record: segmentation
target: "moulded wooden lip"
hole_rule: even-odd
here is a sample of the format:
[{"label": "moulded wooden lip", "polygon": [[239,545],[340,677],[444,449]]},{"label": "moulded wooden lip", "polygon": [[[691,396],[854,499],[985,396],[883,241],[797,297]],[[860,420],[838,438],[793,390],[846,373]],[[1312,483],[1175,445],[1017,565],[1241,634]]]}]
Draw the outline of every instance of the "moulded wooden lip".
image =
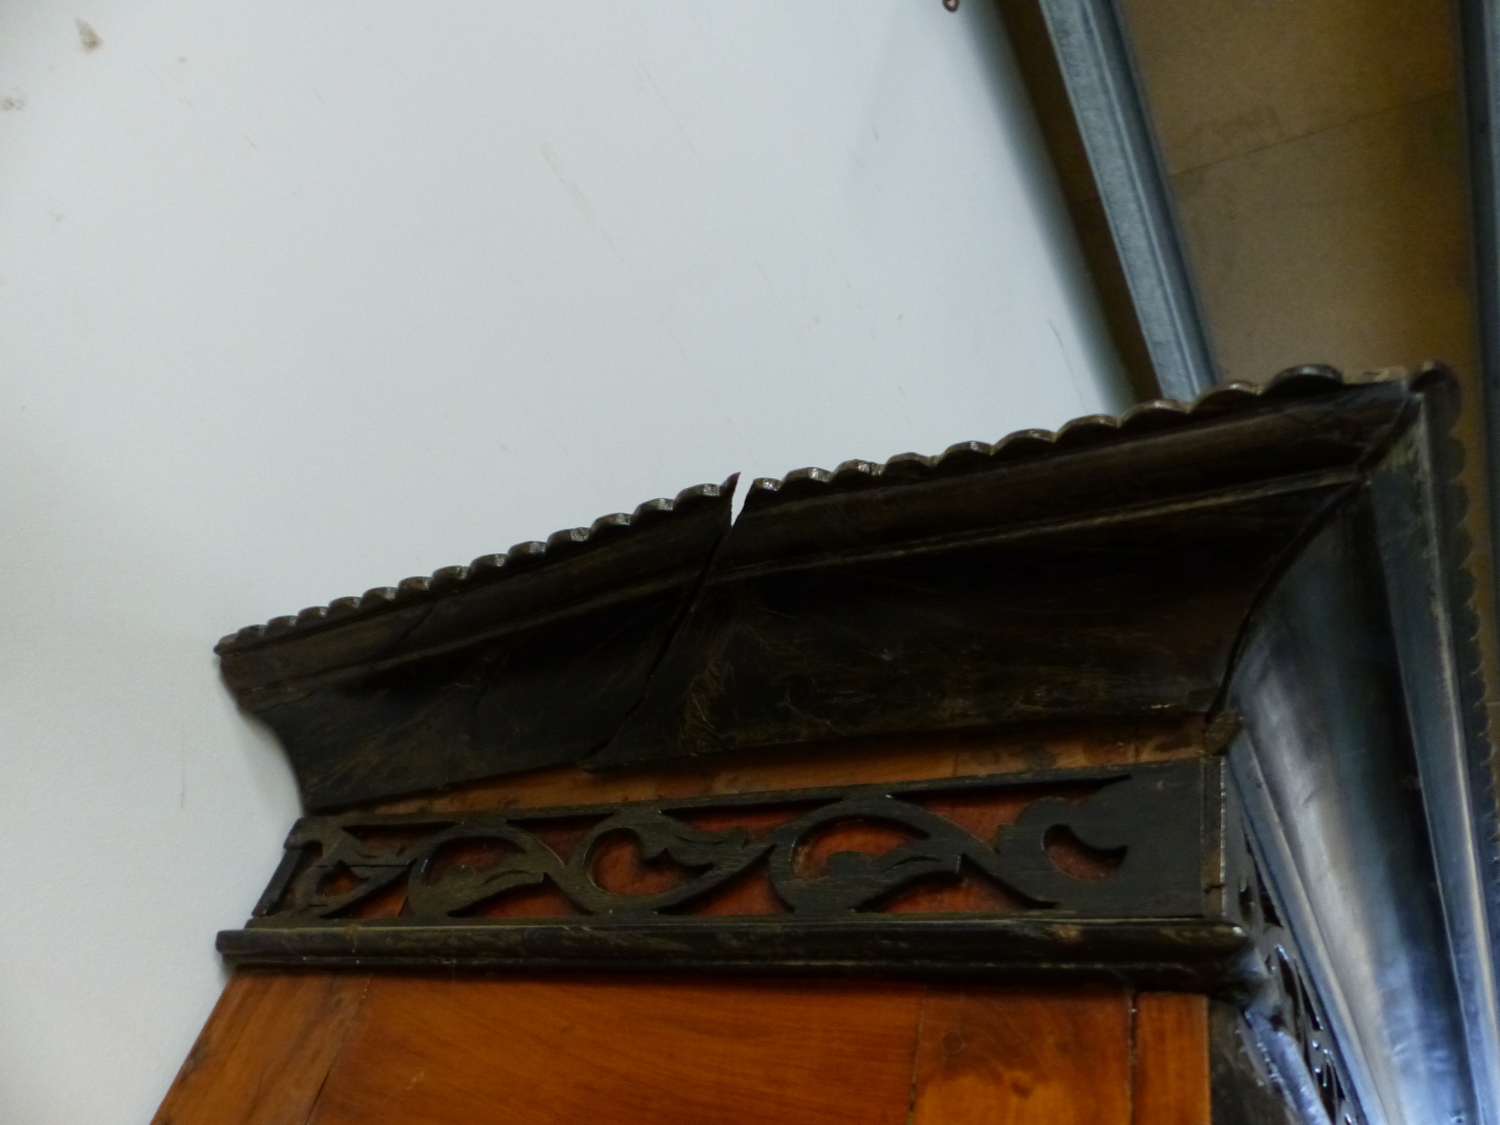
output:
[{"label": "moulded wooden lip", "polygon": [[258,927],[220,932],[217,949],[230,964],[289,967],[390,968],[448,965],[469,969],[652,971],[775,974],[940,976],[951,973],[977,979],[1047,978],[1132,982],[1141,987],[1225,993],[1249,986],[1243,962],[1249,938],[1242,926],[1225,921],[1070,919],[1065,923],[1027,919],[958,920],[909,916],[883,919],[878,927],[840,922],[780,922],[774,919],[723,919],[698,927],[652,923],[608,928],[490,921],[485,924],[420,927],[372,920],[345,927]]},{"label": "moulded wooden lip", "polygon": [[531,544],[244,630],[220,644],[222,674],[239,701],[273,726],[289,754],[309,809],[330,809],[533,768],[573,763],[598,768],[728,750],[903,733],[986,729],[1034,721],[1204,713],[1218,696],[1242,621],[1289,546],[1358,484],[1365,464],[1414,413],[1418,395],[1406,380],[1348,385],[1326,368],[1294,368],[1263,388],[1218,387],[1190,407],[1149,403],[1118,419],[1083,418],[1052,435],[1028,430],[995,444],[963,443],[934,458],[905,453],[884,464],[859,461],[752,483],[741,517],[730,526],[731,479]]}]

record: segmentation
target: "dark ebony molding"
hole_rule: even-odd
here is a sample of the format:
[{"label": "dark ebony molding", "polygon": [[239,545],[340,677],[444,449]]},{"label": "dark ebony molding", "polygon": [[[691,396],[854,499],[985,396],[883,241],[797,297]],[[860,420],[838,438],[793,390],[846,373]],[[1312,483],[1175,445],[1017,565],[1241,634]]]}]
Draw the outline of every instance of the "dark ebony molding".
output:
[{"label": "dark ebony molding", "polygon": [[757,482],[638,709],[607,745],[583,762],[591,768],[841,737],[997,727],[1023,722],[1208,712],[1220,692],[1241,624],[1288,549],[1355,485],[1360,466],[1403,422],[1411,399],[1399,383],[1342,389],[1325,375],[1301,373],[1256,397],[1241,389],[1208,396],[1191,412],[1139,409],[1124,420],[1080,419],[1049,443],[1020,434],[999,448],[969,448],[970,472],[940,475],[908,468],[905,462],[795,474],[783,482]]},{"label": "dark ebony molding", "polygon": [[1482,627],[1473,603],[1476,581],[1467,564],[1472,546],[1464,522],[1467,500],[1459,483],[1465,454],[1452,432],[1460,409],[1453,387],[1441,383],[1427,390],[1421,420],[1405,431],[1371,475],[1371,499],[1403,697],[1431,855],[1477,1101],[1488,1122],[1500,1121],[1500,965],[1495,937],[1500,931],[1500,816],[1478,639]]},{"label": "dark ebony molding", "polygon": [[674,932],[646,923],[619,923],[606,929],[548,924],[460,925],[419,929],[369,924],[307,928],[293,932],[259,928],[220,932],[218,950],[231,965],[365,969],[445,968],[471,970],[671,972],[818,975],[958,976],[977,979],[1057,980],[1126,983],[1154,990],[1205,992],[1236,984],[1245,935],[1237,926],[1222,922],[1077,919],[1063,923],[1030,917],[993,919],[893,917],[876,926],[842,920],[807,922],[793,928],[778,922],[731,918]]},{"label": "dark ebony molding", "polygon": [[220,643],[221,673],[242,706],[268,721],[288,751],[307,807],[317,809],[452,784],[457,781],[578,760],[609,739],[635,707],[729,524],[734,479],[721,486],[708,485],[570,530],[422,578],[413,578],[244,630]]},{"label": "dark ebony molding", "polygon": [[1348,496],[1368,464],[1417,410],[1417,396],[1401,381],[1347,386],[1324,369],[1295,369],[1261,389],[1221,387],[1190,407],[1154,402],[1117,419],[1084,417],[1054,434],[1024,430],[995,445],[964,443],[935,458],[912,454],[754,482],[736,524],[729,528],[729,489],[709,486],[491,557],[247,629],[219,643],[222,673],[238,699],[275,729],[292,760],[308,809],[324,810],[541,766],[574,763],[600,768],[715,752],[855,737],[990,728],[1023,722],[1205,713],[1219,695],[1243,621],[1285,555],[1327,510]]}]

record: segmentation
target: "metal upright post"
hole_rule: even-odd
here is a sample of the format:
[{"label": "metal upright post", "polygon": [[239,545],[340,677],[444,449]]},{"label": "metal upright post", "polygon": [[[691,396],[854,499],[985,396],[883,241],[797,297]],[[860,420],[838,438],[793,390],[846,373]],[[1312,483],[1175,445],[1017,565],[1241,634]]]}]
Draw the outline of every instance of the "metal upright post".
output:
[{"label": "metal upright post", "polygon": [[1170,189],[1155,140],[1123,22],[1114,0],[1043,0],[1041,5],[1160,387],[1167,397],[1189,401],[1217,382],[1217,368],[1171,200]]}]

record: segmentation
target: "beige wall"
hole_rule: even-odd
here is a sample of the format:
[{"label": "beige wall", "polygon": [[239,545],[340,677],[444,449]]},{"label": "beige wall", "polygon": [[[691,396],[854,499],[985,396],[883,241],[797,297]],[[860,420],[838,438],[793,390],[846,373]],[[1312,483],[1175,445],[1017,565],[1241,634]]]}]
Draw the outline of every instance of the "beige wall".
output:
[{"label": "beige wall", "polygon": [[1474,366],[1464,176],[1453,34],[1447,0],[1125,0],[1124,4],[1225,379],[1257,380],[1293,363],[1326,362],[1351,371],[1442,359],[1467,371]]}]

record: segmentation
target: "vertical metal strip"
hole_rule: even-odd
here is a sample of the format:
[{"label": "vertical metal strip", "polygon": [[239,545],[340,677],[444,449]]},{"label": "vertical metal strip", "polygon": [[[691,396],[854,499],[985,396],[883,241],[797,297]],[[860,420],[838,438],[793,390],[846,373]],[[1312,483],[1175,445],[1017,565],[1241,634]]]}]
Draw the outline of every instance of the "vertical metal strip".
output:
[{"label": "vertical metal strip", "polygon": [[[1500,560],[1500,520],[1494,506],[1500,503],[1500,73],[1500,4],[1494,0],[1457,0],[1456,7],[1462,75],[1462,88],[1468,161],[1473,261],[1481,388],[1485,423],[1491,510],[1492,557]],[[1500,582],[1500,567],[1494,572]]]},{"label": "vertical metal strip", "polygon": [[[1473,265],[1480,372],[1477,384],[1484,427],[1485,452],[1490,504],[1489,519],[1491,574],[1497,585],[1495,604],[1500,606],[1500,4],[1494,0],[1456,0],[1469,176]],[[1481,908],[1487,903],[1488,930],[1473,951],[1488,959],[1489,991],[1480,1048],[1489,1053],[1480,1059],[1477,1080],[1485,1085],[1487,1124],[1500,1120],[1500,997],[1496,993],[1500,971],[1500,907],[1498,886],[1495,797],[1487,770],[1477,769],[1471,782],[1489,797],[1485,809],[1469,806],[1480,818],[1472,827],[1472,846],[1484,849],[1470,894],[1479,894]],[[1470,919],[1477,927],[1481,914],[1469,909]]]},{"label": "vertical metal strip", "polygon": [[1217,368],[1174,211],[1168,182],[1157,148],[1123,22],[1115,0],[1042,0],[1041,5],[1156,374],[1165,396],[1189,401],[1217,382]]}]

